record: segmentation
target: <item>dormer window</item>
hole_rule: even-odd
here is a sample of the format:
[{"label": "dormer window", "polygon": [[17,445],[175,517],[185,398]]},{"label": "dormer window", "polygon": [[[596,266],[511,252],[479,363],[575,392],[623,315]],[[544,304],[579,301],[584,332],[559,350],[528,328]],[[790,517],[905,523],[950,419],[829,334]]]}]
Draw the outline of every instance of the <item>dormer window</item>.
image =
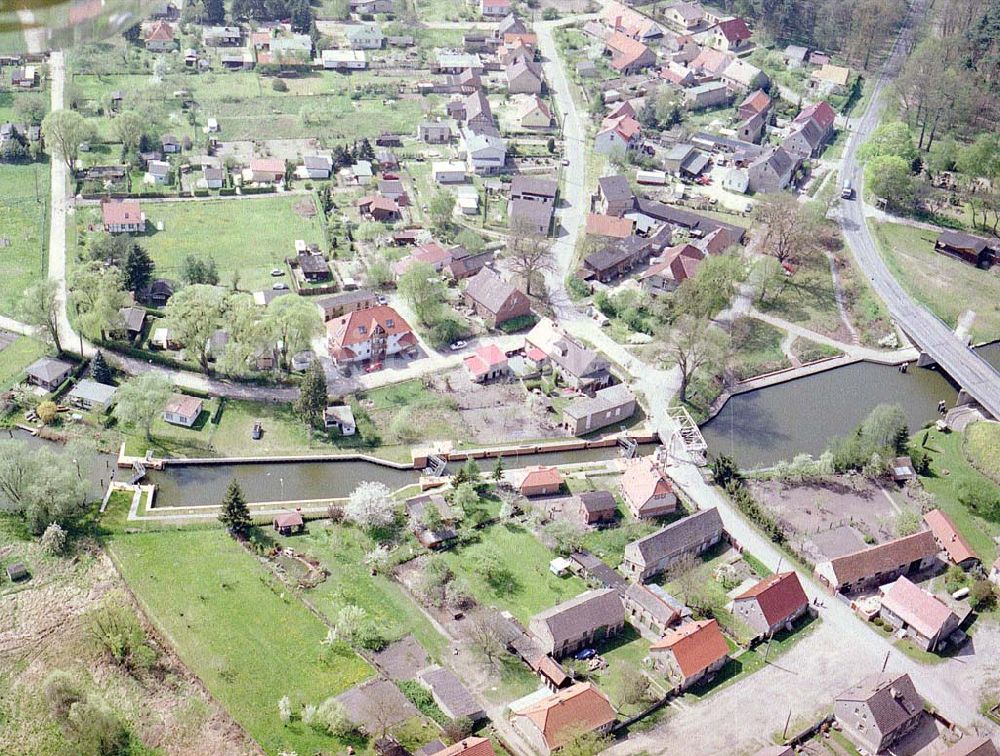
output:
[{"label": "dormer window", "polygon": [[358,325],[358,333],[364,335],[366,332],[366,326],[362,325]]},{"label": "dormer window", "polygon": [[394,320],[392,318],[388,318],[387,320],[386,318],[386,327],[388,328],[392,328],[394,324]]}]

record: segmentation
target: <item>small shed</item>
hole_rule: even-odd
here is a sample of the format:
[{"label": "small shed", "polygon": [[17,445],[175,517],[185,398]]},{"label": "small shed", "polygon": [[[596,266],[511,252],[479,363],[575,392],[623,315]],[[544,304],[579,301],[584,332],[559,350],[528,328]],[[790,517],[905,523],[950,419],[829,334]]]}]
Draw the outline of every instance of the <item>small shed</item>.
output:
[{"label": "small shed", "polygon": [[68,362],[48,357],[43,357],[30,365],[26,370],[29,382],[39,386],[50,392],[56,389],[70,376],[74,366]]},{"label": "small shed", "polygon": [[21,562],[15,562],[10,564],[6,568],[6,573],[10,581],[15,582],[19,582],[27,580],[30,578],[30,574],[25,564]]},{"label": "small shed", "polygon": [[297,533],[303,532],[305,527],[303,518],[299,510],[288,512],[276,515],[273,524],[274,530],[283,536],[288,536]]},{"label": "small shed", "polygon": [[894,458],[892,465],[892,475],[895,482],[900,483],[904,483],[910,480],[914,480],[918,477],[910,456],[908,456]]},{"label": "small shed", "polygon": [[339,429],[342,435],[347,436],[355,435],[356,429],[356,424],[352,408],[348,405],[336,405],[327,407],[324,412],[324,426],[328,429],[335,427]]}]

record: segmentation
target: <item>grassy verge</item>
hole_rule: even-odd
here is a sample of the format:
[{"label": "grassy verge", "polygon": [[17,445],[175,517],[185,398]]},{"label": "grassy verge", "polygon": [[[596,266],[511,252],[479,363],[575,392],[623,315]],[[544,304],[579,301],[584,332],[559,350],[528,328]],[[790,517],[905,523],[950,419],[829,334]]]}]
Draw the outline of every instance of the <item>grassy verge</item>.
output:
[{"label": "grassy verge", "polygon": [[288,695],[296,712],[306,703],[316,704],[351,687],[371,675],[369,666],[352,652],[339,654],[320,645],[327,628],[296,598],[266,576],[254,558],[219,529],[139,534],[116,536],[109,547],[125,579],[155,625],[212,694],[268,752],[336,750],[345,745],[296,721],[283,725],[276,706],[281,696]]},{"label": "grassy verge", "polygon": [[934,251],[935,232],[896,223],[870,222],[882,256],[890,270],[907,292],[951,327],[955,327],[962,314],[969,309],[977,314],[971,330],[974,342],[993,340],[1000,336],[1000,278],[966,263]]},{"label": "grassy verge", "polygon": [[0,313],[10,316],[15,315],[15,308],[26,288],[47,274],[48,233],[49,165],[47,161],[23,165],[0,164],[0,258],[3,262],[3,278],[0,284]]},{"label": "grassy verge", "polygon": [[0,390],[7,390],[21,379],[26,368],[33,362],[44,355],[47,350],[46,345],[29,337],[19,336],[14,342],[0,352]]},{"label": "grassy verge", "polygon": [[966,459],[973,467],[996,483],[1000,483],[1000,423],[994,422],[978,422],[968,427],[964,435],[963,453]]},{"label": "grassy verge", "polygon": [[745,380],[764,374],[791,367],[791,362],[783,352],[782,342],[786,335],[783,330],[763,321],[751,318],[741,318],[733,326],[733,351],[729,361],[729,368],[737,380]]}]

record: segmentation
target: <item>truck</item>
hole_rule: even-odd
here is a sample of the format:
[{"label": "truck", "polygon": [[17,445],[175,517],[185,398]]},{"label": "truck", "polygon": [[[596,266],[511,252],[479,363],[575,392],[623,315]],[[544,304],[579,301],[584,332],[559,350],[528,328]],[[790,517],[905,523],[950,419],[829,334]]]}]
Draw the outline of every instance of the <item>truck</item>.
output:
[{"label": "truck", "polygon": [[850,178],[844,181],[842,188],[841,197],[845,199],[849,200],[853,198],[854,192]]}]

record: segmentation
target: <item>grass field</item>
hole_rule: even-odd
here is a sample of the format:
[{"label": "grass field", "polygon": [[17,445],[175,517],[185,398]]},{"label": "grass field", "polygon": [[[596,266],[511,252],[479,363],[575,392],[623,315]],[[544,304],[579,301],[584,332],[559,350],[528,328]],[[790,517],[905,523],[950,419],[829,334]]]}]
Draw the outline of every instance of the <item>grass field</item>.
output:
[{"label": "grass field", "polygon": [[353,605],[363,608],[369,617],[380,629],[386,639],[392,641],[411,633],[428,652],[439,657],[445,649],[446,639],[440,635],[397,583],[384,576],[372,576],[365,560],[365,555],[375,548],[375,543],[357,529],[339,525],[323,526],[311,523],[308,534],[285,541],[287,545],[317,558],[330,573],[326,580],[306,592],[314,605],[332,622],[342,607]]},{"label": "grass field", "polygon": [[[560,602],[586,591],[585,583],[577,577],[557,577],[549,571],[549,561],[555,556],[538,541],[530,531],[516,524],[499,524],[482,529],[480,542],[446,552],[443,557],[454,572],[467,580],[472,593],[480,603],[508,610],[521,622],[527,623],[531,616]],[[498,555],[510,578],[500,585],[491,583],[485,579],[478,568],[480,558],[485,551]]]},{"label": "grass field", "polygon": [[1000,278],[970,265],[934,251],[936,233],[902,224],[870,222],[882,255],[890,270],[909,294],[953,328],[966,310],[973,310],[977,315],[971,331],[974,342],[993,340],[1000,337]]},{"label": "grass field", "polygon": [[28,366],[46,353],[47,349],[45,344],[26,336],[19,336],[12,344],[0,352],[0,391],[5,391],[19,381]]},{"label": "grass field", "polygon": [[786,335],[784,331],[763,321],[752,318],[741,318],[734,323],[732,344],[733,352],[729,361],[729,368],[738,380],[745,380],[756,376],[791,367],[791,363],[782,350],[782,342]]},{"label": "grass field", "polygon": [[24,165],[0,164],[0,263],[4,273],[0,287],[0,313],[12,316],[23,292],[30,285],[44,276],[47,271],[49,176],[48,160]]},{"label": "grass field", "polygon": [[343,744],[294,720],[286,726],[278,716],[277,701],[288,694],[297,713],[304,703],[317,704],[371,676],[371,668],[358,656],[329,653],[320,643],[327,629],[299,600],[267,577],[254,558],[219,529],[121,535],[114,538],[109,546],[124,577],[154,623],[190,669],[198,675],[212,694],[269,753],[294,750],[303,753],[340,750]]},{"label": "grass field", "polygon": [[[214,258],[222,284],[229,285],[235,272],[239,274],[241,288],[248,289],[271,287],[270,270],[284,267],[284,257],[294,255],[294,240],[299,239],[323,245],[322,230],[316,217],[303,217],[295,209],[298,204],[314,209],[312,197],[295,196],[228,200],[143,203],[150,231],[139,237],[155,263],[157,276],[180,280],[183,270],[183,261],[189,255]],[[97,219],[98,208],[88,208],[86,212],[79,213],[81,228]],[[156,223],[164,224],[164,231],[156,231]]]},{"label": "grass field", "polygon": [[976,422],[966,429],[963,450],[966,458],[972,466],[995,482],[1000,484],[1000,422]]},{"label": "grass field", "polygon": [[963,434],[945,434],[932,430],[918,432],[914,438],[914,443],[928,453],[931,459],[931,475],[919,478],[923,487],[935,497],[935,505],[951,517],[960,533],[966,537],[984,565],[992,565],[997,555],[997,549],[993,538],[1000,535],[1000,523],[988,521],[973,514],[958,500],[963,485],[991,488],[1000,496],[1000,487],[973,468],[966,459],[963,450]]}]

